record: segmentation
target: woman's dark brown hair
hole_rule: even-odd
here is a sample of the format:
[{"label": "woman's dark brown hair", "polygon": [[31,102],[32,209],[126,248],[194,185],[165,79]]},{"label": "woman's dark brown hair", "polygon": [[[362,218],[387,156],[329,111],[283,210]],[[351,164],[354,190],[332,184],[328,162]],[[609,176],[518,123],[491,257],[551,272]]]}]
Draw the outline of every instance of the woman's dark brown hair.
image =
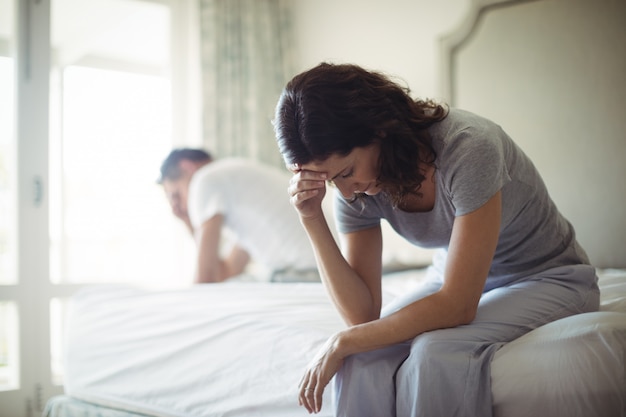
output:
[{"label": "woman's dark brown hair", "polygon": [[375,142],[380,143],[379,175],[377,179],[394,204],[398,204],[406,194],[418,192],[424,177],[418,166],[418,161],[429,164],[435,163],[436,155],[426,128],[446,117],[447,112],[444,107],[431,101],[415,100],[410,97],[408,89],[397,84],[381,73],[368,71],[356,65],[323,63],[294,77],[285,87],[277,104],[274,125],[278,146],[287,164],[304,164],[314,161],[322,161],[334,154],[345,156],[355,148],[367,146]]}]

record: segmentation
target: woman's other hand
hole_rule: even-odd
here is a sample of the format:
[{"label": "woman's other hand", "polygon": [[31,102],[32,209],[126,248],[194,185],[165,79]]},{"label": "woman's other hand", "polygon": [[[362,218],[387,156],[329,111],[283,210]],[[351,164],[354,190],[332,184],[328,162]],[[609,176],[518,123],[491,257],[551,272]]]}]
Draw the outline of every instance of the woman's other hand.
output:
[{"label": "woman's other hand", "polygon": [[344,356],[340,353],[339,344],[339,334],[335,334],[328,339],[309,364],[301,381],[299,387],[299,404],[307,409],[309,413],[317,413],[321,411],[323,395],[324,389],[343,364]]}]

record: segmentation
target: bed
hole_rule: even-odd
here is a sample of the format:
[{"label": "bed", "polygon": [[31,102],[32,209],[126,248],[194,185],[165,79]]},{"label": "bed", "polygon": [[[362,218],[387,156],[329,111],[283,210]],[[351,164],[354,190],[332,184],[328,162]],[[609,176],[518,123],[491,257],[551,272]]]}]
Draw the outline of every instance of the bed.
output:
[{"label": "bed", "polygon": [[[626,96],[625,3],[620,0],[475,0],[457,30],[441,38],[441,96],[450,104],[480,113],[501,123],[536,162],[557,204],[574,225],[600,276],[601,311],[562,319],[534,330],[498,350],[491,368],[495,417],[547,416],[552,417],[626,417],[626,214],[622,208],[626,198],[626,169],[624,143]],[[166,291],[151,291],[123,286],[107,286],[85,289],[72,298],[69,310],[65,352],[65,394],[49,400],[44,417],[206,417],[303,416],[309,414],[297,404],[297,386],[304,366],[330,334],[344,327],[320,283],[233,282]],[[383,281],[385,304],[410,287],[420,285],[429,269],[421,266],[393,273],[393,268],[414,256],[403,247],[392,247]],[[332,390],[326,390],[321,416],[332,416]]]},{"label": "bed", "polygon": [[[274,417],[307,415],[306,410],[297,405],[297,384],[306,363],[331,333],[342,328],[342,323],[319,283],[264,283],[234,282],[172,291],[153,291],[122,286],[96,287],[84,290],[73,298],[70,308],[66,349],[65,395],[49,400],[45,415],[49,417],[129,417],[139,415],[166,417],[270,416]],[[625,358],[626,352],[626,270],[601,270],[599,275],[602,294],[602,311],[570,317],[537,329],[504,347],[495,355],[492,370],[495,415],[501,417],[526,416],[622,416],[626,411]],[[428,269],[422,268],[387,274],[384,279],[385,303],[423,281]],[[327,391],[321,416],[331,416],[331,392]]]}]

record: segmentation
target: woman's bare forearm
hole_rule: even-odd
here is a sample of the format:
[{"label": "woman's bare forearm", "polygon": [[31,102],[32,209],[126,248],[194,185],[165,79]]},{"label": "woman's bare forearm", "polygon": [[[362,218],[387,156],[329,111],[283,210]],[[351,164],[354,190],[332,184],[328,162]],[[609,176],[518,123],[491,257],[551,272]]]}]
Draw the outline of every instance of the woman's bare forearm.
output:
[{"label": "woman's bare forearm", "polygon": [[349,325],[353,325],[367,322],[378,318],[380,313],[380,303],[376,301],[370,290],[363,280],[348,263],[342,254],[334,238],[324,217],[320,216],[312,219],[303,219],[302,223],[313,246],[321,277],[334,304],[344,320]]}]

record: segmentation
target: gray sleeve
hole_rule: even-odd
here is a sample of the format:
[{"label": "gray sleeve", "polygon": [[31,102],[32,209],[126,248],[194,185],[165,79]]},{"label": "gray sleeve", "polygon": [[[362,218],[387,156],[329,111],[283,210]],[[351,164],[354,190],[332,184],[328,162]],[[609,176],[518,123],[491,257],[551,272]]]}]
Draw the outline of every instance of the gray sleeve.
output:
[{"label": "gray sleeve", "polygon": [[457,134],[458,136],[448,141],[446,149],[440,163],[444,180],[444,187],[455,209],[455,215],[460,216],[470,213],[483,205],[507,183],[511,180],[507,168],[501,135],[506,135],[500,128],[495,126],[482,126],[467,128]]}]

